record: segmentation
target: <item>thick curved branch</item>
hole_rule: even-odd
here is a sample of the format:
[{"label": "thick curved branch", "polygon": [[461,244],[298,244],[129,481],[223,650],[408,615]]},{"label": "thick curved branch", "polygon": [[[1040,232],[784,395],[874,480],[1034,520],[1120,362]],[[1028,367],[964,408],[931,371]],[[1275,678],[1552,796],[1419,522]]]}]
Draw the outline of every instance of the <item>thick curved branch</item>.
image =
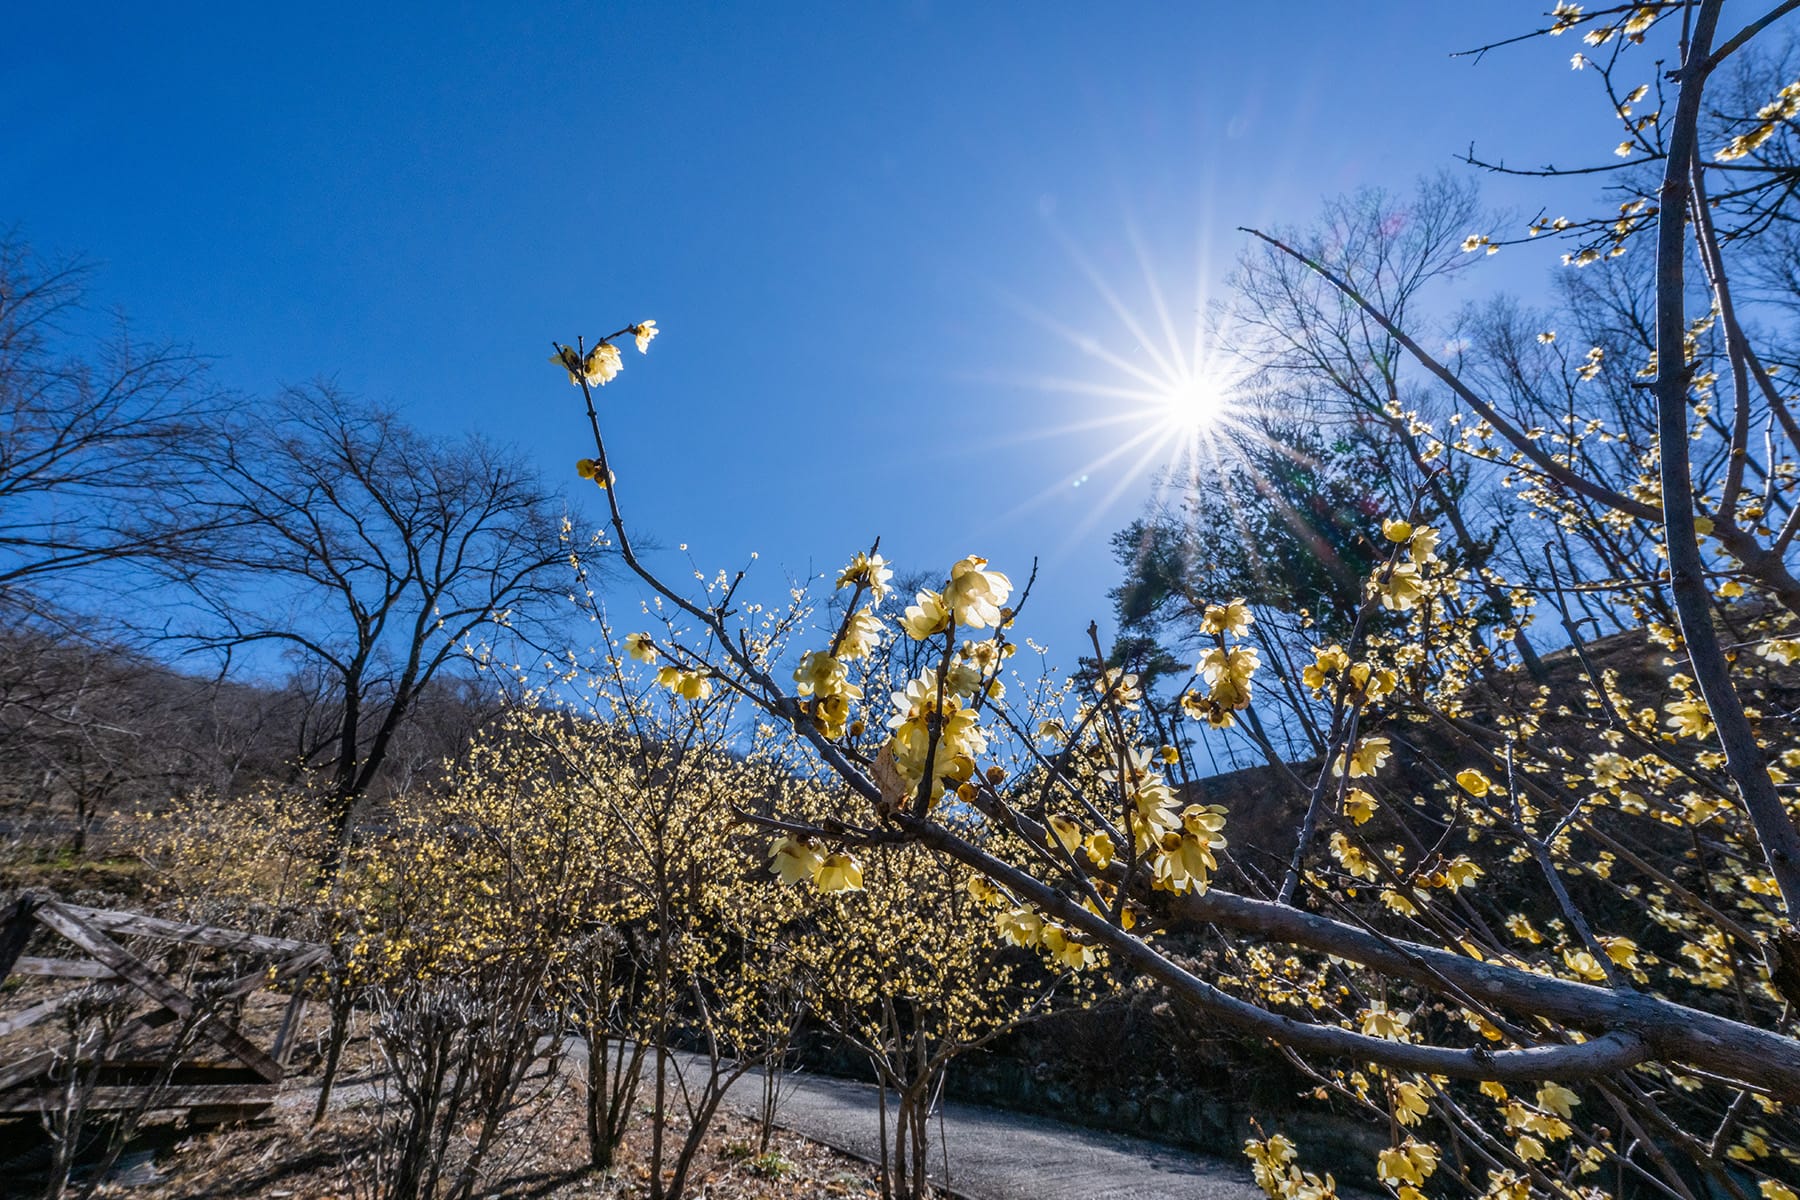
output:
[{"label": "thick curved branch", "polygon": [[1688,427],[1690,370],[1686,360],[1687,323],[1684,290],[1691,164],[1694,159],[1706,61],[1723,0],[1706,0],[1698,11],[1671,130],[1668,159],[1659,194],[1656,305],[1658,375],[1655,382],[1666,546],[1670,565],[1670,588],[1695,680],[1714,722],[1721,747],[1789,914],[1800,900],[1800,834],[1777,792],[1737,692],[1713,623],[1695,520]]},{"label": "thick curved branch", "polygon": [[[1186,1003],[1232,1026],[1304,1052],[1342,1056],[1395,1069],[1467,1079],[1518,1081],[1586,1079],[1626,1069],[1653,1058],[1649,1042],[1630,1030],[1612,1031],[1583,1043],[1491,1052],[1484,1048],[1458,1049],[1399,1042],[1333,1026],[1300,1021],[1269,1011],[1207,983],[1143,942],[1023,871],[992,857],[943,827],[904,813],[894,818],[928,846],[976,867],[1034,906],[1092,937],[1132,968],[1159,980]],[[1800,1076],[1790,1086],[1800,1095]]]}]

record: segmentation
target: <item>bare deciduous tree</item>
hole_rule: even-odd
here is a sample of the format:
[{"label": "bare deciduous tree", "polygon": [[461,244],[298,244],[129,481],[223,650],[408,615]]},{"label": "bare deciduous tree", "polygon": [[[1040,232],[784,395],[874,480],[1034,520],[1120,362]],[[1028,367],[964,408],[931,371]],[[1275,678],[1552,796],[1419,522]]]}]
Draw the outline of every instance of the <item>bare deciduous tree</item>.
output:
[{"label": "bare deciduous tree", "polygon": [[178,581],[208,616],[204,627],[182,632],[188,642],[232,658],[274,649],[319,684],[324,702],[313,747],[332,779],[332,820],[339,845],[347,835],[353,809],[387,760],[407,719],[437,681],[492,653],[516,652],[551,603],[568,593],[555,568],[569,557],[563,514],[535,476],[511,455],[479,439],[446,440],[424,437],[383,408],[358,403],[327,387],[291,389],[269,404],[256,406],[195,452],[204,477],[183,496],[206,528],[172,569]]}]

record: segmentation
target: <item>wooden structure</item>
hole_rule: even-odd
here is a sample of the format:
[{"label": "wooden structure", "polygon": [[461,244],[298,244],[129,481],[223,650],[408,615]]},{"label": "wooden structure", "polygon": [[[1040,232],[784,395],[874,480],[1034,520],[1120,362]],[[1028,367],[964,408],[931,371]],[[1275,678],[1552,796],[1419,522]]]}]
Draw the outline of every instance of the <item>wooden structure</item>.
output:
[{"label": "wooden structure", "polygon": [[[292,1050],[305,1004],[301,983],[327,958],[324,946],[202,925],[190,925],[134,913],[87,908],[48,897],[24,895],[0,917],[0,981],[18,975],[117,983],[136,990],[152,1007],[127,1021],[100,1045],[91,1043],[77,1049],[78,1067],[93,1068],[94,1084],[84,1106],[91,1113],[180,1109],[206,1120],[251,1115],[272,1104]],[[68,1048],[43,1048],[9,1057],[5,1041],[71,1005],[83,990],[73,988],[16,1013],[0,1016],[0,1117],[33,1113],[63,1100],[52,1072],[66,1064]],[[124,946],[114,934],[231,952],[259,962],[253,972],[207,985],[201,1000]],[[259,990],[285,983],[293,988],[271,1048],[266,1051],[217,1014],[222,1002],[236,1002]],[[146,1038],[159,1028],[178,1022],[192,1031],[178,1062],[148,1046]],[[23,955],[34,933],[46,930],[80,953],[73,957],[32,957]]]}]

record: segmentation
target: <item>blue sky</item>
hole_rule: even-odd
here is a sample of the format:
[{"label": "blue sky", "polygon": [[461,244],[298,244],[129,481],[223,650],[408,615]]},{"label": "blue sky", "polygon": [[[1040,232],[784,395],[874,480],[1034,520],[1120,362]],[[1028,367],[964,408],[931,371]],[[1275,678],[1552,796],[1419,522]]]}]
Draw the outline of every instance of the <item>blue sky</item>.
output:
[{"label": "blue sky", "polygon": [[[571,478],[584,431],[576,394],[546,362],[551,342],[654,317],[665,335],[602,393],[623,499],[636,526],[705,567],[737,566],[756,550],[765,587],[835,567],[877,534],[900,565],[934,569],[976,551],[1022,580],[1035,553],[1044,567],[1025,631],[1072,654],[1116,577],[1105,539],[1144,503],[1155,462],[1117,449],[1142,427],[1107,423],[1118,402],[1075,390],[1128,383],[1081,339],[1133,364],[1151,360],[1154,282],[1181,336],[1243,245],[1236,225],[1305,222],[1326,195],[1447,167],[1469,144],[1516,161],[1603,161],[1616,139],[1590,79],[1568,71],[1573,42],[1525,44],[1472,63],[1449,52],[1534,27],[1543,4],[1386,3],[586,5],[119,5],[111,11],[13,13],[0,55],[0,217],[46,251],[83,254],[99,265],[93,295],[148,334],[181,338],[217,358],[218,379],[249,394],[325,375],[437,432],[477,429],[520,446],[554,478]],[[1554,259],[1546,247],[1496,256],[1461,284],[1464,295],[1536,286]],[[1530,213],[1538,192],[1501,181],[1488,195]],[[1107,291],[1151,334],[1139,339],[1108,302]]]}]

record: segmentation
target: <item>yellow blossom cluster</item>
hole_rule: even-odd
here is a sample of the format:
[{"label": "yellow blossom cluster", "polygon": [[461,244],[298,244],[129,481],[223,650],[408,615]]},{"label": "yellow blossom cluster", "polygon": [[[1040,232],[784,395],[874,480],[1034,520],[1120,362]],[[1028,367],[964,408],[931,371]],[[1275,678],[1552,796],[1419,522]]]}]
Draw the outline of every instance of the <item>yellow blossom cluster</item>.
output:
[{"label": "yellow blossom cluster", "polygon": [[1277,1133],[1265,1139],[1251,1139],[1245,1143],[1244,1151],[1252,1163],[1254,1181],[1271,1200],[1334,1200],[1337,1195],[1335,1181],[1331,1174],[1319,1175],[1301,1170],[1295,1163],[1298,1153],[1296,1146],[1284,1135]]},{"label": "yellow blossom cluster", "polygon": [[1202,614],[1201,632],[1215,640],[1215,644],[1203,653],[1195,669],[1208,690],[1204,694],[1191,691],[1183,693],[1180,702],[1184,712],[1216,729],[1231,728],[1235,721],[1235,714],[1249,707],[1252,697],[1252,678],[1261,666],[1259,648],[1252,646],[1228,643],[1227,638],[1244,638],[1255,619],[1244,598],[1237,598],[1226,603],[1207,605]]},{"label": "yellow blossom cluster", "polygon": [[1421,568],[1435,561],[1439,534],[1434,528],[1427,526],[1415,527],[1406,520],[1389,520],[1383,523],[1383,534],[1388,541],[1405,547],[1406,559],[1394,563],[1370,581],[1370,589],[1387,609],[1404,612],[1416,606],[1426,593],[1426,580],[1421,574]]},{"label": "yellow blossom cluster", "polygon": [[862,873],[860,864],[845,852],[823,852],[805,837],[782,836],[772,844],[770,855],[771,868],[785,885],[792,886],[809,881],[822,892],[828,893],[862,889]]}]

